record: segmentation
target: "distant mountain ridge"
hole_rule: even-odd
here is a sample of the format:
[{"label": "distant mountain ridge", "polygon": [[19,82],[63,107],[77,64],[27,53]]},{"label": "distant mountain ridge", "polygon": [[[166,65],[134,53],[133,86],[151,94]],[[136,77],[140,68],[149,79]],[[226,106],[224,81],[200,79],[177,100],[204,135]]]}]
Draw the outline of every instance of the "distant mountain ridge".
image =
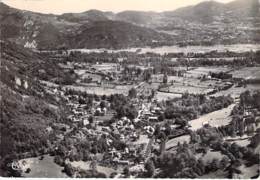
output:
[{"label": "distant mountain ridge", "polygon": [[[1,39],[7,39],[21,44],[25,47],[42,49],[65,48],[120,48],[148,46],[157,44],[162,45],[173,44],[177,42],[184,42],[188,40],[197,41],[205,40],[208,41],[215,41],[219,39],[216,35],[214,27],[229,27],[230,33],[225,31],[221,32],[227,40],[239,37],[238,42],[245,42],[258,40],[259,30],[253,30],[252,32],[242,31],[235,34],[237,26],[245,27],[249,26],[258,27],[260,21],[259,4],[258,0],[238,0],[225,4],[213,1],[206,1],[193,6],[184,7],[176,10],[159,13],[155,12],[131,11],[125,11],[118,13],[108,12],[104,12],[97,10],[91,10],[80,13],[66,13],[61,15],[45,14],[19,10],[8,6],[0,2],[0,19]],[[191,31],[195,35],[190,35]]]},{"label": "distant mountain ridge", "polygon": [[[169,35],[157,32],[151,29],[138,26],[130,23],[117,21],[118,20],[109,20],[114,15],[110,12],[104,13],[96,10],[92,10],[81,13],[69,13],[58,16],[56,15],[46,15],[27,11],[23,11],[12,8],[2,3],[0,5],[1,12],[0,13],[0,26],[2,34],[1,39],[13,40],[18,43],[30,48],[46,49],[61,48],[99,48],[103,47],[110,48],[124,48],[143,45],[149,45],[155,42],[160,42],[171,38]],[[105,16],[111,16],[109,18]]]},{"label": "distant mountain ridge", "polygon": [[[184,7],[173,11],[166,11],[161,13],[150,11],[133,11],[129,10],[116,13],[111,12],[108,15],[107,12],[98,11],[99,16],[101,16],[105,19],[106,18],[110,20],[118,20],[137,24],[142,25],[148,24],[152,21],[157,19],[161,19],[169,17],[177,17],[185,19],[192,20],[190,21],[196,20],[200,22],[204,22],[204,18],[210,17],[215,15],[219,15],[222,13],[229,12],[234,15],[240,14],[240,16],[255,16],[259,15],[259,9],[260,5],[258,0],[236,0],[229,3],[222,3],[214,1],[205,1],[200,3],[196,5]],[[81,14],[83,17],[85,13],[90,13],[94,10],[90,10],[82,13],[69,13],[73,16]],[[68,13],[61,15],[62,17]],[[206,20],[205,22],[210,22]]]}]

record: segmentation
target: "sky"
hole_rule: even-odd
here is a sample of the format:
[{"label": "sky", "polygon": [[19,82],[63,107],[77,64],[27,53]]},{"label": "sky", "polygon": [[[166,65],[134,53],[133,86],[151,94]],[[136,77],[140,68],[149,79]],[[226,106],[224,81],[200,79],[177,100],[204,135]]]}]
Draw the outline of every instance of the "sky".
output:
[{"label": "sky", "polygon": [[[73,13],[86,11],[90,9],[96,9],[104,11],[109,11],[118,12],[126,10],[156,11],[159,12],[165,11],[174,10],[178,8],[196,4],[207,0],[0,0],[1,1],[12,7],[24,10],[28,10],[36,12],[46,13],[59,14],[73,12]],[[233,0],[217,0],[215,1],[226,3]]]}]

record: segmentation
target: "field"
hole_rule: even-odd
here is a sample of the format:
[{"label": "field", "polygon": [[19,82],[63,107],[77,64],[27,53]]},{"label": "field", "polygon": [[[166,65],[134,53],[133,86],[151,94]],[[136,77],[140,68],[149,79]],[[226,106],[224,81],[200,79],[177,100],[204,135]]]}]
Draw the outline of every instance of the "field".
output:
[{"label": "field", "polygon": [[231,120],[230,114],[232,110],[235,105],[236,104],[233,104],[228,107],[217,111],[215,111],[213,112],[202,116],[197,119],[189,121],[190,126],[191,125],[190,129],[194,131],[203,127],[203,123],[209,123],[211,126],[216,127],[226,125],[228,125]]},{"label": "field", "polygon": [[82,69],[78,69],[74,71],[76,72],[75,73],[81,77],[81,79],[92,78],[92,81],[96,81],[100,82],[102,78],[102,76],[97,74],[87,73],[86,70]]},{"label": "field", "polygon": [[228,172],[220,170],[215,171],[217,172],[212,172],[208,174],[206,174],[202,176],[198,177],[201,179],[226,179],[228,175]]},{"label": "field", "polygon": [[162,101],[165,100],[163,101],[167,100],[181,97],[182,95],[181,94],[167,93],[161,92],[157,92],[155,98],[156,99],[159,101]]},{"label": "field", "polygon": [[114,87],[116,88],[108,88],[100,86],[82,86],[70,85],[68,86],[64,86],[65,89],[72,89],[77,91],[86,92],[89,94],[94,94],[102,96],[102,95],[106,95],[108,96],[114,94],[122,94],[127,95],[129,90],[133,87],[135,86],[131,85],[119,85]]},{"label": "field", "polygon": [[[71,162],[71,165],[74,167],[78,167],[84,170],[90,170],[90,163],[91,163],[90,161],[86,162],[80,161],[73,161],[75,162]],[[98,172],[106,174],[107,178],[108,177],[114,172],[117,172],[114,169],[98,165],[97,166],[97,170]]]},{"label": "field", "polygon": [[200,67],[187,71],[187,77],[191,77],[196,78],[200,77],[204,75],[208,75],[209,72],[219,73],[220,72],[227,72],[231,70],[230,68],[224,67],[214,67],[210,66],[212,67]]},{"label": "field", "polygon": [[246,167],[243,163],[242,165],[239,169],[243,172],[242,173],[240,176],[239,174],[237,178],[242,179],[248,179],[252,177],[257,175],[257,171],[259,170],[259,165],[257,165],[257,164],[250,167]]},{"label": "field", "polygon": [[[205,75],[207,77],[208,73],[211,72],[221,72],[221,71],[225,72],[230,70],[227,68],[210,68],[201,67],[197,68],[192,68],[192,70],[187,71],[187,73],[183,76],[185,77],[172,76],[168,76],[168,83],[170,86],[163,88],[162,87],[160,91],[167,92],[178,94],[188,93],[193,94],[207,94],[212,92],[216,89],[221,88],[225,86],[225,82],[221,82],[220,80],[212,79],[208,79],[204,80],[198,79]],[[154,81],[161,81],[162,77],[162,75],[153,78]]]},{"label": "field", "polygon": [[238,78],[253,79],[260,79],[260,67],[246,67],[244,68],[243,68],[239,70],[232,71],[231,74],[232,74],[234,78]]},{"label": "field", "polygon": [[31,169],[31,172],[29,173],[23,173],[23,176],[27,178],[36,178],[34,177],[41,178],[64,178],[69,177],[64,173],[62,173],[63,167],[60,166],[54,163],[54,157],[49,156],[45,155],[43,160],[39,160],[39,158],[30,158],[21,160],[19,161],[24,161],[27,163],[27,167]]},{"label": "field", "polygon": [[105,72],[113,72],[117,70],[117,64],[115,63],[104,63],[102,64],[98,64],[91,66],[94,68],[98,70],[98,71]]},{"label": "field", "polygon": [[177,83],[173,85],[168,88],[166,88],[160,89],[163,91],[172,93],[177,94],[189,93],[190,94],[207,94],[211,92],[213,92],[214,89],[212,88],[201,87],[191,86],[183,85],[179,83]]},{"label": "field", "polygon": [[242,87],[234,87],[234,86],[227,90],[220,91],[213,95],[210,96],[221,96],[226,95],[224,96],[231,95],[231,97],[236,98],[237,98],[241,95],[240,94],[248,90],[252,91],[259,90],[260,90],[260,85],[258,84],[254,84],[250,85],[249,83],[246,88]]}]

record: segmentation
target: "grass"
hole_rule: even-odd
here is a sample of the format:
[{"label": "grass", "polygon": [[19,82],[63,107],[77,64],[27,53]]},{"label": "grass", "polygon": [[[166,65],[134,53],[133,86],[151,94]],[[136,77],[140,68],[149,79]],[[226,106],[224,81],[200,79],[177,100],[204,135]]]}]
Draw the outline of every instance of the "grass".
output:
[{"label": "grass", "polygon": [[248,167],[247,167],[243,164],[241,164],[243,165],[238,168],[242,171],[242,174],[238,176],[240,177],[238,178],[245,179],[250,179],[252,177],[257,175],[257,172],[259,168],[259,163],[258,165],[256,164],[252,166]]},{"label": "grass", "polygon": [[[74,167],[78,167],[84,170],[90,170],[90,163],[91,163],[90,161],[86,162],[80,161],[76,161],[78,162],[71,162],[71,165]],[[108,177],[114,172],[117,172],[114,169],[98,165],[97,166],[97,170],[98,172],[106,174],[107,178]]]},{"label": "grass", "polygon": [[107,96],[114,94],[121,94],[128,95],[128,91],[134,86],[116,86],[116,88],[110,88],[89,86],[84,86],[68,85],[70,86],[65,86],[65,88],[72,89],[77,91],[86,92],[89,94],[94,94],[102,96],[103,95],[109,95]]},{"label": "grass", "polygon": [[203,123],[208,122],[211,126],[216,127],[220,126],[227,125],[230,123],[231,119],[230,114],[232,110],[235,105],[236,104],[233,104],[229,106],[229,107],[204,115],[197,119],[189,121],[190,126],[191,125],[190,129],[194,131],[199,129],[203,127]]},{"label": "grass", "polygon": [[201,179],[223,179],[227,178],[228,174],[228,173],[221,170],[217,170],[219,171],[208,173],[210,174],[205,174],[205,175],[198,177]]},{"label": "grass", "polygon": [[220,67],[199,67],[194,69],[193,69],[187,72],[188,76],[191,77],[199,77],[203,75],[207,75],[210,72],[218,73],[219,72],[226,72],[230,70],[230,68]]},{"label": "grass", "polygon": [[161,92],[157,92],[156,96],[154,97],[159,101],[167,100],[170,99],[179,98],[183,95],[180,94],[168,93]]},{"label": "grass", "polygon": [[250,144],[250,136],[246,135],[241,136],[243,137],[238,136],[234,137],[229,137],[225,138],[225,140],[230,142],[232,143],[234,142],[240,146],[245,147]]},{"label": "grass", "polygon": [[69,177],[64,173],[62,173],[63,167],[60,166],[54,163],[54,157],[48,156],[44,156],[44,158],[43,160],[39,160],[39,157],[35,158],[31,158],[20,160],[20,162],[25,161],[27,164],[28,168],[32,169],[31,170],[31,172],[27,174],[28,173],[23,173],[23,176],[27,178],[64,178]]},{"label": "grass", "polygon": [[248,90],[252,91],[257,90],[259,90],[260,89],[260,85],[258,84],[248,84],[246,88],[242,87],[234,87],[234,86],[227,90],[221,91],[216,93],[216,94],[210,96],[216,96],[214,97],[220,96],[224,96],[222,95],[228,96],[226,95],[231,95],[231,97],[236,98],[237,98],[241,95],[240,94]]},{"label": "grass", "polygon": [[238,78],[253,79],[259,79],[260,75],[260,67],[246,67],[239,70],[236,70],[232,72],[233,77]]}]

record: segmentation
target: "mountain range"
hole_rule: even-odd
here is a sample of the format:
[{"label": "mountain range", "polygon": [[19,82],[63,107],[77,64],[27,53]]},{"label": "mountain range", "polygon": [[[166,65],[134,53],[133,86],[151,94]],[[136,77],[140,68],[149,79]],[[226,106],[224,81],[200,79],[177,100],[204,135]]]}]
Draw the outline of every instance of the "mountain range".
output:
[{"label": "mountain range", "polygon": [[[212,1],[206,1],[193,6],[189,6],[172,11],[157,13],[159,12],[126,11],[118,13],[108,12],[104,12],[97,10],[91,10],[80,13],[67,13],[60,15],[44,14],[21,10],[10,7],[4,3],[0,3],[0,19],[1,39],[7,39],[21,44],[25,47],[41,49],[68,48],[121,48],[177,44],[181,42],[204,42],[202,41],[222,43],[229,40],[232,42],[257,42],[258,40],[260,22],[259,17],[259,4],[258,0],[238,0],[225,4]],[[220,40],[218,32],[223,35],[224,38]],[[243,30],[239,27],[249,27],[249,29]]]}]

